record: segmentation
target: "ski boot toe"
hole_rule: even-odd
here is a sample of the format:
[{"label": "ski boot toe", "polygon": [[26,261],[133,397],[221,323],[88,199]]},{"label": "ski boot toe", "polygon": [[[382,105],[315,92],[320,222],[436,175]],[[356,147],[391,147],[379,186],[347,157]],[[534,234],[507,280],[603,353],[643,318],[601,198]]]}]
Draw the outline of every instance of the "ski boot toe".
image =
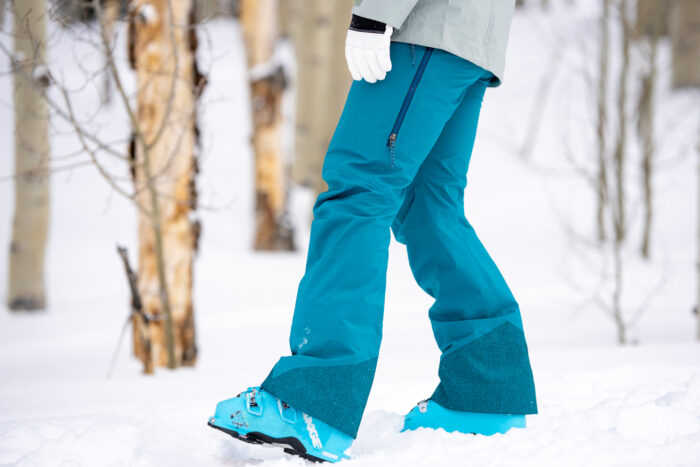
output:
[{"label": "ski boot toe", "polygon": [[525,415],[495,414],[465,412],[448,409],[431,400],[426,400],[418,403],[405,417],[402,432],[422,428],[443,429],[448,432],[458,432],[470,434],[492,435],[498,433],[505,433],[512,428],[526,428]]}]

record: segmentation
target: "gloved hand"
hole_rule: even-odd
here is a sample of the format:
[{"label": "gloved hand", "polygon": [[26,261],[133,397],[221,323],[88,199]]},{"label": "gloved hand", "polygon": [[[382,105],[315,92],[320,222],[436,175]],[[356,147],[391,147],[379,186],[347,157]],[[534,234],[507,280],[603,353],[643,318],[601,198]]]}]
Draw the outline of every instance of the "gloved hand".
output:
[{"label": "gloved hand", "polygon": [[390,39],[394,29],[384,23],[353,15],[346,39],[345,53],[350,72],[354,80],[365,80],[370,83],[374,83],[378,80],[382,80],[386,77],[386,73],[391,70],[392,66],[390,58]]}]

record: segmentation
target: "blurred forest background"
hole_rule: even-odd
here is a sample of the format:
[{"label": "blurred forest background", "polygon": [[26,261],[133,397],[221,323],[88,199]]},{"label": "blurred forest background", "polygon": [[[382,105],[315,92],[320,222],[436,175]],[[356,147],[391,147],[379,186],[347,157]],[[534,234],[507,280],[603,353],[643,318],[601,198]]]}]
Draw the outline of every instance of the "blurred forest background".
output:
[{"label": "blurred forest background", "polygon": [[[29,397],[67,400],[64,412],[103,411],[106,394],[128,407],[158,398],[164,411],[188,397],[210,405],[263,377],[271,364],[284,352],[296,289],[303,272],[313,201],[326,188],[321,177],[323,158],[351,84],[343,49],[353,0],[0,0],[0,201],[0,333],[3,427],[14,434]],[[700,275],[700,1],[691,0],[517,0],[504,84],[487,92],[469,176],[467,214],[504,273],[521,305],[540,387],[552,396],[572,364],[598,369],[615,364],[677,366],[686,386],[700,387],[698,362]],[[383,358],[377,378],[387,386],[369,402],[419,400],[402,376],[415,370],[436,372],[437,356],[425,318],[431,300],[412,281],[403,246],[392,241]],[[18,452],[40,462],[54,451],[28,448],[34,438],[21,432],[14,450],[0,451],[0,462],[16,462]],[[197,404],[179,420],[207,419]],[[436,381],[416,376],[410,382],[426,392]],[[617,388],[631,391],[643,368]],[[140,371],[165,379],[162,383],[141,382]],[[417,352],[422,356],[411,363],[390,356]],[[617,344],[646,351],[614,353]],[[156,368],[197,367],[169,374]],[[105,372],[117,386],[102,387]],[[697,436],[700,426],[679,435]],[[152,426],[139,417],[141,431]],[[596,372],[593,382],[611,376]],[[659,385],[669,376],[659,371]]]}]

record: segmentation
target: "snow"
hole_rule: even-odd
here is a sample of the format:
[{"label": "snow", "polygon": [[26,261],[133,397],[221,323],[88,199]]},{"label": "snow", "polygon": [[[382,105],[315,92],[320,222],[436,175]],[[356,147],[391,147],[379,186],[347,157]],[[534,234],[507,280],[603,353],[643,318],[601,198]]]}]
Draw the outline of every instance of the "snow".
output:
[{"label": "snow", "polygon": [[[661,270],[666,275],[664,288],[652,298],[632,332],[637,345],[617,347],[611,318],[587,303],[595,276],[583,274],[564,231],[570,223],[587,235],[594,214],[587,188],[561,154],[565,140],[579,158],[590,141],[583,132],[565,131],[562,121],[583,123],[587,117],[582,71],[594,43],[581,45],[581,37],[593,37],[595,12],[587,1],[576,7],[556,6],[548,15],[531,8],[515,17],[505,85],[487,93],[467,189],[468,215],[520,301],[536,380],[540,414],[528,417],[529,428],[491,437],[451,434],[432,429],[400,434],[401,416],[436,387],[438,356],[426,314],[432,300],[414,284],[403,245],[391,242],[384,338],[374,386],[349,465],[700,466],[700,346],[694,340],[694,239],[695,159],[678,156],[688,144],[699,119],[690,93],[663,93],[659,110],[665,142],[656,183],[658,193],[652,263],[629,260],[628,303],[636,304]],[[120,349],[112,377],[106,374],[128,311],[128,288],[114,245],[124,243],[135,256],[135,214],[133,208],[110,189],[91,166],[59,171],[52,179],[52,209],[47,264],[49,311],[37,314],[13,314],[0,307],[0,465],[60,466],[305,465],[305,461],[284,455],[280,450],[245,445],[205,426],[217,402],[261,381],[279,356],[288,353],[287,338],[298,280],[304,272],[311,194],[299,188],[291,192],[300,251],[292,253],[252,253],[252,168],[247,80],[237,24],[219,19],[202,27],[200,63],[209,76],[200,123],[203,142],[200,183],[203,233],[195,274],[195,305],[200,355],[197,367],[142,376],[140,366],[130,355],[129,338]],[[85,70],[101,66],[88,44],[69,33],[56,33],[57,42],[50,52],[49,69],[78,87]],[[555,45],[566,51],[552,80],[552,89],[530,162],[522,161],[508,146],[522,143],[535,92]],[[0,159],[0,178],[12,173],[12,117],[10,76],[0,75],[0,136],[8,155]],[[126,118],[115,99],[106,117],[94,119],[94,128],[113,140],[125,138]],[[8,244],[11,232],[12,184],[3,178],[0,184],[0,246]],[[92,116],[102,82],[97,76],[94,86],[80,87],[76,108],[87,118]],[[60,124],[51,142],[55,155],[71,154],[78,143]],[[6,246],[0,249],[0,296],[5,300],[7,277]],[[125,169],[113,161],[109,167],[117,173]],[[124,60],[123,41],[116,49]],[[0,70],[10,66],[2,57]]]}]

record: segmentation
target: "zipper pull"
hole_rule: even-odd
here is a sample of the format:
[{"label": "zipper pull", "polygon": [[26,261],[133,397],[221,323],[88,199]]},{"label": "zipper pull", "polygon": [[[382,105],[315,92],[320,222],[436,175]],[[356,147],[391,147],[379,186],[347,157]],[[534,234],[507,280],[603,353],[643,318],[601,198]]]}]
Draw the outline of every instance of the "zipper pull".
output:
[{"label": "zipper pull", "polygon": [[393,169],[395,165],[395,148],[397,136],[397,133],[392,133],[389,138],[387,146],[388,145],[390,149],[391,164],[391,168]]}]

